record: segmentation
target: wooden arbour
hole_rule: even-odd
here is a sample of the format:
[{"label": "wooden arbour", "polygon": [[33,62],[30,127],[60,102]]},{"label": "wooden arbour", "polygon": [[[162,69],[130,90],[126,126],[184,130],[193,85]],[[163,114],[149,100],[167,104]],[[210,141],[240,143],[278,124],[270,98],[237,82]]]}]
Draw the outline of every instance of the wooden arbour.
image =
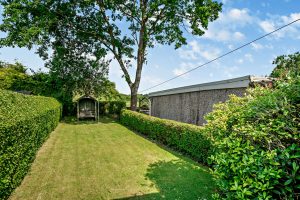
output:
[{"label": "wooden arbour", "polygon": [[89,119],[94,118],[92,119],[98,120],[99,111],[99,107],[97,99],[91,96],[81,96],[77,101],[77,118],[78,120],[83,119]]}]

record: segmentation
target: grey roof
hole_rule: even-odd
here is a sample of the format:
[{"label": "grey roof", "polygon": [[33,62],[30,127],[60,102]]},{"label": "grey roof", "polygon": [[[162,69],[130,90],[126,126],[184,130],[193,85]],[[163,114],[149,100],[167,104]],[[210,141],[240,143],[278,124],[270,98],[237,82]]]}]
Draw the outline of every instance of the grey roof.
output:
[{"label": "grey roof", "polygon": [[212,82],[193,85],[181,87],[165,90],[149,93],[149,97],[161,96],[175,94],[192,92],[208,90],[224,89],[237,88],[246,88],[248,87],[250,83],[264,82],[268,82],[272,81],[270,78],[266,77],[258,77],[249,75],[241,77],[225,80],[218,81]]},{"label": "grey roof", "polygon": [[84,95],[82,96],[75,101],[79,101],[83,99],[91,99],[95,101],[96,101],[98,100],[94,97],[92,96],[88,96]]}]

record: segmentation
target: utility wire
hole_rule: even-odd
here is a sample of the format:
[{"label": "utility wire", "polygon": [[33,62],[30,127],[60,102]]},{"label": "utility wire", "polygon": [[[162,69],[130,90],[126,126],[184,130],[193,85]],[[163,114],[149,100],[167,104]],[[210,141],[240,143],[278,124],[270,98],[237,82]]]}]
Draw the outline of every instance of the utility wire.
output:
[{"label": "utility wire", "polygon": [[213,62],[234,52],[247,46],[253,43],[270,35],[278,31],[287,27],[296,22],[300,20],[300,18],[299,18],[285,25],[278,28],[273,31],[259,37],[249,42],[230,51],[215,58],[205,63],[200,65],[200,66],[195,67],[183,73],[173,77],[167,80],[153,86],[139,92],[149,91],[147,90],[149,90],[157,87],[173,80],[189,73],[197,69]]}]

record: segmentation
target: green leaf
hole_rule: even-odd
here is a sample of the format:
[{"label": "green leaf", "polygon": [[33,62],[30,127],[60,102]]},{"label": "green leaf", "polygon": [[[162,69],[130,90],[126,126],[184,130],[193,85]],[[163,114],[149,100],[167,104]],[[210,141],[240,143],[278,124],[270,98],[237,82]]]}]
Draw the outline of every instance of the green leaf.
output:
[{"label": "green leaf", "polygon": [[294,180],[290,179],[286,181],[285,181],[284,185],[288,185]]}]

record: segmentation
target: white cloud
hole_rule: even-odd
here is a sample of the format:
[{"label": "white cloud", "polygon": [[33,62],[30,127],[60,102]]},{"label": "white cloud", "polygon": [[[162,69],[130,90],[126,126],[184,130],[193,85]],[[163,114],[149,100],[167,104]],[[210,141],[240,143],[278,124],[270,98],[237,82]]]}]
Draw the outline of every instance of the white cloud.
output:
[{"label": "white cloud", "polygon": [[264,20],[266,21],[261,21],[259,24],[259,25],[263,30],[264,31],[268,33],[273,31],[275,30],[275,26],[273,22],[272,21]]},{"label": "white cloud", "polygon": [[270,44],[268,44],[264,46],[266,47],[264,48],[273,49],[274,49],[274,46]]},{"label": "white cloud", "polygon": [[247,64],[247,62],[253,63],[254,62],[253,55],[249,53],[246,54],[242,56],[242,57],[235,60],[236,63],[240,65],[245,64]]},{"label": "white cloud", "polygon": [[[288,16],[281,16],[281,20],[282,19],[284,23],[289,23],[298,19],[300,19],[300,13],[292,13]],[[300,24],[298,21],[296,24],[300,25]]]},{"label": "white cloud", "polygon": [[197,60],[197,58],[196,53],[191,50],[189,50],[179,49],[178,52],[180,58],[190,60]]},{"label": "white cloud", "polygon": [[142,83],[141,84],[149,86],[152,86],[158,84],[162,82],[162,79],[155,77],[147,75],[144,75],[142,79],[141,78]]},{"label": "white cloud", "polygon": [[190,60],[198,60],[202,58],[209,60],[213,59],[219,56],[221,52],[222,51],[218,48],[210,46],[206,46],[202,45],[202,47],[196,40],[192,40],[194,41],[189,42],[187,46],[184,48],[178,50],[179,56],[180,58]]},{"label": "white cloud", "polygon": [[241,58],[236,61],[236,62],[240,64],[244,63],[244,59]]},{"label": "white cloud", "polygon": [[173,70],[173,74],[176,76],[178,76],[188,71],[187,70],[187,69],[183,67],[179,67],[181,68],[176,68]]},{"label": "white cloud", "polygon": [[254,60],[252,54],[248,54],[250,53],[244,55],[245,59],[249,61],[250,62],[254,62]]},{"label": "white cloud", "polygon": [[109,67],[109,72],[111,76],[113,76],[122,77],[123,73],[120,67],[118,62],[117,61],[114,57],[113,53],[109,52],[105,57],[106,60],[111,60]]},{"label": "white cloud", "polygon": [[221,51],[220,49],[216,48],[210,48],[212,49],[205,50],[200,52],[200,55],[204,58],[208,60],[210,60],[214,59],[220,55]]},{"label": "white cloud", "polygon": [[[179,49],[178,51],[180,58],[184,59],[193,60],[197,60],[198,58],[197,53],[198,55],[200,51],[200,47],[197,41],[196,40],[192,40],[194,41],[189,42],[186,48],[184,49]],[[185,49],[188,48],[190,49]]]},{"label": "white cloud", "polygon": [[225,67],[224,69],[224,73],[227,78],[231,78],[235,75],[236,74],[234,73],[238,71],[238,67],[236,66],[232,66],[234,67]]},{"label": "white cloud", "polygon": [[252,49],[256,50],[259,51],[257,50],[268,49],[274,49],[274,46],[270,44],[263,45],[263,44],[255,42],[256,43],[251,43],[251,45]]},{"label": "white cloud", "polygon": [[[176,76],[182,75],[183,74],[194,67],[195,67],[195,64],[188,62],[184,62],[182,63],[181,63],[179,68],[175,68],[173,71],[173,74]],[[181,77],[188,78],[188,74],[184,75]]]},{"label": "white cloud", "polygon": [[230,20],[231,21],[246,23],[250,22],[252,21],[252,17],[250,16],[248,12],[249,12],[248,10],[244,8],[245,9],[239,9],[233,8],[235,9],[231,9],[228,13],[228,17]]},{"label": "white cloud", "polygon": [[251,45],[252,49],[257,50],[262,49],[265,47],[261,44],[259,43],[251,43]]},{"label": "white cloud", "polygon": [[212,40],[224,42],[235,41],[242,41],[246,38],[244,34],[236,30],[243,27],[252,23],[253,23],[254,19],[249,13],[249,9],[240,9],[234,8],[224,12],[225,13],[220,13],[220,17],[215,21],[209,24],[208,29],[204,35],[203,37]]},{"label": "white cloud", "polygon": [[243,40],[244,38],[245,40],[245,37],[243,33],[239,32],[234,32],[233,37],[235,39],[239,41]]},{"label": "white cloud", "polygon": [[154,68],[159,69],[160,67],[157,63],[156,65],[155,63]]},{"label": "white cloud", "polygon": [[192,49],[192,51],[196,52],[200,52],[201,49],[198,42],[195,40],[194,40],[190,42],[189,41],[189,45]]},{"label": "white cloud", "polygon": [[234,48],[234,46],[230,44],[229,46],[228,44],[228,49],[231,50],[235,49]]},{"label": "white cloud", "polygon": [[[291,13],[290,15],[284,16],[286,15],[281,16],[277,15],[273,16],[270,16],[269,19],[264,20],[259,22],[259,25],[262,30],[266,33],[268,33],[274,31],[275,29],[292,22],[298,19],[300,19],[300,13]],[[277,38],[290,37],[298,39],[300,39],[300,21],[299,21],[292,24],[291,25],[272,34],[273,38]]]}]

